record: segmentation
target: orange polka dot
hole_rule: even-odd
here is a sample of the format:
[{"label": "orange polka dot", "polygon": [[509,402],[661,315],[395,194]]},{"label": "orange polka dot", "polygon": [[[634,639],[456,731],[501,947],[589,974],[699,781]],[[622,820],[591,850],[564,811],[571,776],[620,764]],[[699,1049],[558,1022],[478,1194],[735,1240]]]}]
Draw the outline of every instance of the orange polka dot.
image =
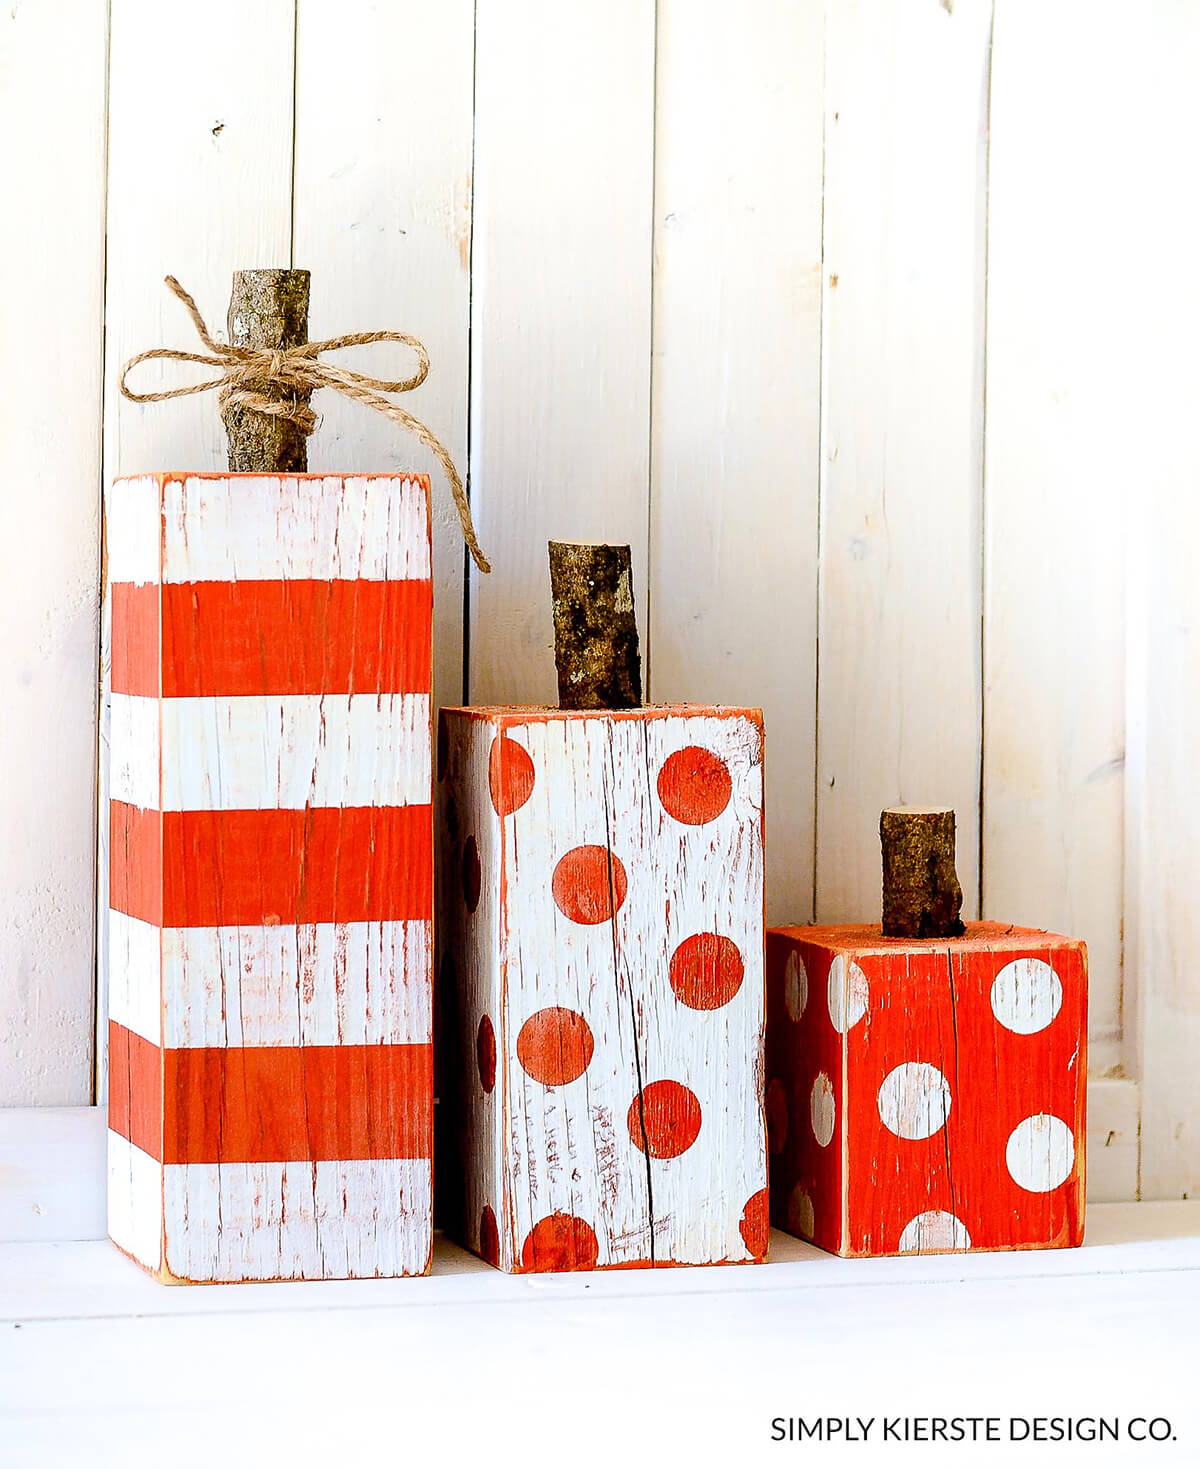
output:
[{"label": "orange polka dot", "polygon": [[669,756],[660,770],[657,783],[659,797],[666,811],[677,820],[687,825],[700,825],[715,819],[726,809],[732,794],[732,783],[728,768],[724,761],[710,751],[700,746],[689,746]]},{"label": "orange polka dot", "polygon": [[628,885],[625,869],[619,858],[605,846],[583,845],[568,851],[556,865],[552,879],[552,894],[557,907],[570,921],[590,925],[609,921],[624,903]]},{"label": "orange polka dot", "polygon": [[480,1020],[476,1040],[476,1056],[480,1080],[485,1092],[490,1094],[494,1087],[496,1078],[496,1045],[494,1029],[488,1015],[484,1014]]},{"label": "orange polka dot", "polygon": [[639,1150],[648,1152],[652,1158],[670,1158],[683,1154],[695,1141],[701,1127],[701,1108],[697,1097],[689,1088],[674,1080],[661,1080],[645,1085],[639,1098],[635,1097],[629,1109],[627,1123],[632,1140]]},{"label": "orange polka dot", "polygon": [[481,1212],[479,1236],[479,1256],[493,1266],[499,1265],[500,1251],[498,1229],[495,1214],[491,1207],[485,1204]]},{"label": "orange polka dot", "polygon": [[766,1094],[766,1115],[769,1149],[772,1154],[778,1154],[782,1152],[786,1142],[788,1127],[788,1110],[786,1092],[781,1081],[777,1078],[770,1080]]},{"label": "orange polka dot", "polygon": [[747,1249],[753,1257],[760,1258],[766,1255],[769,1239],[769,1197],[768,1190],[764,1188],[753,1195],[746,1203],[739,1226],[740,1232]]},{"label": "orange polka dot", "polygon": [[535,777],[533,761],[528,753],[519,743],[505,736],[497,736],[492,743],[489,756],[489,784],[492,803],[499,816],[504,817],[518,810],[529,798],[534,787]]},{"label": "orange polka dot", "polygon": [[549,1086],[566,1085],[581,1076],[591,1061],[594,1050],[594,1037],[586,1019],[576,1011],[561,1007],[546,1007],[532,1014],[521,1027],[517,1041],[517,1056],[524,1070],[535,1080]]},{"label": "orange polka dot", "polygon": [[469,912],[474,913],[478,906],[481,894],[482,874],[476,841],[473,835],[468,837],[464,847],[461,866],[461,878],[464,901]]},{"label": "orange polka dot", "polygon": [[579,1217],[564,1213],[555,1213],[538,1220],[524,1242],[521,1253],[521,1265],[526,1270],[547,1272],[595,1269],[600,1248],[593,1227]]},{"label": "orange polka dot", "polygon": [[744,965],[738,946],[727,937],[707,932],[694,935],[682,941],[674,952],[669,963],[669,978],[672,989],[681,1002],[696,1010],[713,1010],[725,1005],[736,995],[742,984],[744,976]]}]

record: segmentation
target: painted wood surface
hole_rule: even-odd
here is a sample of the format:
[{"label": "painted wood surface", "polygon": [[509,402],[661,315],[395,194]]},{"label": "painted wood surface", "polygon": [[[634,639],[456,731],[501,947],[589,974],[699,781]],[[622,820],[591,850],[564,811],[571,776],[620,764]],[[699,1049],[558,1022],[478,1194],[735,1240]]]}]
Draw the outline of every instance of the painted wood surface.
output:
[{"label": "painted wood surface", "polygon": [[475,155],[472,278],[471,473],[477,530],[497,569],[489,577],[471,573],[468,690],[470,702],[545,702],[555,695],[546,541],[601,540],[634,546],[634,592],[645,640],[646,534],[649,476],[651,278],[654,146],[654,6],[651,0],[612,0],[565,6],[553,0],[480,0],[476,13]]},{"label": "painted wood surface", "polygon": [[1081,1244],[1084,1226],[1087,1029],[1087,955],[1081,941],[1000,924],[971,924],[962,939],[885,939],[877,926],[773,929],[767,937],[767,1109],[771,1163],[771,1222],[840,1255],[861,1255],[1049,1247]]},{"label": "painted wood surface", "polygon": [[440,972],[452,1036],[442,1094],[455,1113],[459,1196],[451,1226],[473,1250],[510,1272],[761,1260],[767,1243],[765,1138],[762,1105],[762,736],[758,712],[680,706],[608,713],[507,710],[445,711]]},{"label": "painted wood surface", "polygon": [[[1123,765],[1125,749],[1125,554],[1130,486],[1145,477],[1144,449],[1133,405],[1142,399],[1128,368],[1140,355],[1134,319],[1103,309],[1116,261],[1139,253],[1145,225],[1129,199],[1141,196],[1146,153],[1137,92],[1115,96],[1105,79],[1124,66],[1129,36],[1112,5],[1099,8],[1108,22],[1080,28],[1078,10],[1068,3],[1026,4],[998,6],[991,109],[987,394],[984,811],[984,905],[988,914],[1087,935],[1093,975],[1093,1069],[1115,1074],[1121,1064],[1122,1002]],[[1067,55],[1075,81],[1064,91],[1061,78]]]},{"label": "painted wood surface", "polygon": [[830,7],[826,54],[820,669],[818,711],[816,920],[823,923],[875,919],[879,905],[878,812],[893,803],[952,805],[959,814],[959,869],[969,918],[978,908],[978,838],[981,722],[979,541],[982,462],[990,0],[893,6],[886,0],[849,0]]},{"label": "painted wood surface", "polygon": [[[471,0],[388,0],[302,0],[297,6],[292,260],[313,272],[310,336],[393,328],[415,335],[428,349],[432,365],[428,381],[402,401],[435,432],[466,481],[475,7]],[[432,476],[434,619],[433,699],[435,706],[459,702],[463,694],[464,558],[460,526],[444,478],[432,455],[382,416],[329,392],[316,399],[322,419],[319,435],[310,442],[310,468],[341,471],[420,471]],[[403,348],[380,344],[342,359],[377,377],[400,378],[410,370]]]},{"label": "painted wood surface", "polygon": [[417,1274],[427,1270],[432,1230],[432,814],[428,480],[411,477],[176,476],[118,480],[109,517],[112,627],[109,834],[109,1230],[117,1244],[162,1278],[197,1281]]},{"label": "painted wood surface", "polygon": [[0,683],[5,693],[0,725],[0,828],[4,833],[0,869],[0,1106],[90,1102],[93,1019],[93,835],[95,828],[96,641],[100,463],[100,383],[103,331],[106,19],[103,5],[46,4],[9,6],[0,17],[0,134],[8,141],[0,158],[0,191],[7,221],[0,234],[0,315],[3,343],[0,383]]},{"label": "painted wood surface", "polygon": [[768,921],[794,922],[811,915],[814,877],[814,795],[821,300],[824,7],[818,0],[770,0],[745,13],[714,0],[659,0],[656,78],[653,409],[651,456],[648,687],[655,701],[700,700],[762,706],[772,740],[765,787],[772,832],[767,852]]},{"label": "painted wood surface", "polygon": [[[462,558],[435,483],[435,699],[548,697],[553,681],[543,539],[595,535],[633,543],[652,697],[734,700],[764,706],[771,735],[767,900],[772,919],[847,918],[874,914],[873,811],[930,769],[965,817],[966,770],[984,745],[983,884],[987,916],[1078,931],[1090,941],[1094,1069],[1132,1090],[1154,1055],[1156,1085],[1187,1089],[1191,982],[1177,953],[1139,939],[1122,970],[1121,932],[1158,931],[1194,885],[1186,843],[1167,870],[1136,876],[1181,814],[1165,795],[1188,781],[1186,715],[1174,695],[1160,706],[1185,721],[1178,743],[1155,748],[1152,776],[1120,769],[1125,702],[1135,734],[1148,709],[1138,668],[1118,670],[1122,640],[1142,637],[1115,561],[1125,532],[1111,487],[1187,480],[1187,414],[1161,411],[1190,371],[1184,334],[1197,225],[1188,194],[1169,183],[1187,139],[1187,22],[1170,3],[1092,6],[1085,34],[1070,4],[997,0],[988,152],[987,494],[981,521],[967,447],[983,395],[969,345],[976,323],[985,21],[981,4],[756,3],[734,21],[705,3],[514,4],[442,5],[213,0],[186,17],[144,0],[113,0],[108,78],[102,6],[89,2],[66,24],[53,2],[4,11],[4,106],[55,153],[57,182],[18,149],[3,164],[8,212],[46,225],[5,235],[6,321],[27,345],[0,358],[5,483],[0,614],[4,622],[6,806],[22,839],[0,865],[12,944],[0,962],[0,1076],[12,1102],[88,1097],[87,854],[91,756],[84,753],[94,690],[86,606],[97,593],[97,447],[103,425],[104,479],[145,470],[219,468],[223,442],[211,402],[135,407],[116,398],[115,369],[132,351],[189,334],[160,277],[174,269],[219,328],[233,268],[291,261],[315,268],[314,330],[389,323],[415,328],[434,352],[430,381],[411,399],[461,461],[472,426],[473,492],[498,573],[475,584],[468,618],[455,588]],[[321,405],[339,470],[415,466],[381,418],[334,401]],[[1147,1187],[1182,1192],[1199,1151],[1186,1099],[1156,1103],[1144,1136],[1175,1162],[1146,1172]],[[820,789],[825,839],[813,850],[816,742],[845,775]],[[1144,260],[1151,310],[1119,310],[1120,285]],[[54,320],[30,322],[28,283],[54,278]],[[939,684],[936,718],[912,705],[913,668]],[[818,431],[824,468],[823,538],[810,502]],[[915,628],[948,662],[923,666],[907,634]],[[96,1007],[102,1064],[108,980],[101,974]],[[879,469],[887,469],[889,530],[879,529]],[[467,169],[478,173],[473,266]],[[812,363],[823,336],[822,432]],[[1146,985],[1162,1023],[1138,1030]],[[457,684],[468,623],[474,682]],[[70,391],[75,412],[42,417],[59,391]],[[104,410],[88,371],[105,360]],[[1170,538],[1179,505],[1154,512]]]}]

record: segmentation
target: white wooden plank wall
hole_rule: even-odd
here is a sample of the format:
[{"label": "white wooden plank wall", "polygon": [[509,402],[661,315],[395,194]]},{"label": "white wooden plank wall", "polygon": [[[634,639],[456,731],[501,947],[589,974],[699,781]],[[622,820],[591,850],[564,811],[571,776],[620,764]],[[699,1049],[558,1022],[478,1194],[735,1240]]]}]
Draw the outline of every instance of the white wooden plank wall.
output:
[{"label": "white wooden plank wall", "polygon": [[91,1099],[97,584],[99,552],[100,384],[103,339],[105,6],[47,0],[6,6],[0,26],[0,187],[5,219],[0,235],[0,675],[4,696],[0,736],[0,1105],[80,1103]]},{"label": "white wooden plank wall", "polygon": [[[544,543],[549,536],[631,542],[650,697],[762,703],[767,714],[768,908],[772,921],[872,917],[878,909],[877,810],[894,799],[954,801],[968,911],[1077,931],[1091,943],[1094,1098],[1114,1141],[1090,1172],[1108,1197],[1136,1189],[1139,1090],[1142,1192],[1177,1196],[1200,1181],[1200,1119],[1189,1077],[1200,1034],[1194,899],[1200,876],[1192,755],[1200,735],[1190,555],[1194,514],[1198,214],[1186,186],[1200,22],[1179,0],[1080,7],[1065,0],[750,0],[735,13],[713,0],[445,0],[211,0],[186,18],[151,0],[18,0],[0,15],[0,182],[9,228],[0,235],[0,584],[4,841],[0,869],[0,1105],[87,1102],[105,1000],[92,1001],[93,824],[99,485],[120,472],[221,465],[224,442],[213,398],[137,408],[116,395],[120,362],[151,344],[192,345],[189,324],[160,281],[171,270],[221,329],[233,268],[290,261],[313,269],[312,334],[395,326],[427,342],[434,369],[409,402],[469,470],[478,526],[496,572],[468,577],[445,487],[435,478],[435,688],[439,702],[551,700],[555,694]],[[314,468],[431,467],[381,418],[327,395]],[[402,373],[403,353],[381,346],[354,358],[367,372]]]}]

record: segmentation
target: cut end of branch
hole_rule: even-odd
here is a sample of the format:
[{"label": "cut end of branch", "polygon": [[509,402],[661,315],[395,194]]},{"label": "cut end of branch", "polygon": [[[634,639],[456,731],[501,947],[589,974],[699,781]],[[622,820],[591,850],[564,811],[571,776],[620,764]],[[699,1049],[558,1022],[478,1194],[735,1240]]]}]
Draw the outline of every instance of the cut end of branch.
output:
[{"label": "cut end of branch", "polygon": [[[273,268],[235,271],[228,317],[229,338],[231,345],[269,350],[283,350],[308,343],[310,271]],[[225,409],[229,470],[236,473],[304,473],[307,469],[307,436],[297,422],[264,414],[239,404],[231,404]],[[284,393],[278,385],[266,379],[252,384],[256,392],[283,401]],[[296,393],[297,401],[309,402],[310,393]]]},{"label": "cut end of branch", "polygon": [[642,701],[640,655],[634,603],[630,546],[550,542],[549,551],[559,703],[563,710],[638,708]]},{"label": "cut end of branch", "polygon": [[914,939],[960,937],[966,930],[960,918],[963,896],[955,865],[955,814],[952,808],[927,806],[892,806],[881,811],[880,832],[883,866],[883,930],[884,936]]}]

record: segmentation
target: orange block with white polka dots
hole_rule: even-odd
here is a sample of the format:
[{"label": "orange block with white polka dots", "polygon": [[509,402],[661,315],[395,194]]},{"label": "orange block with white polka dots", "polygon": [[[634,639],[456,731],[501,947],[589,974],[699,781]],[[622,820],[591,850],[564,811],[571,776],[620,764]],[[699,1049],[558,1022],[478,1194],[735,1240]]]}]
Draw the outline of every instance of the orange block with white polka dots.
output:
[{"label": "orange block with white polka dots", "polygon": [[764,1258],[769,1234],[761,1056],[764,1022],[763,954],[762,725],[758,710],[677,706],[606,712],[492,708],[442,710],[439,731],[439,960],[441,1145],[438,1199],[446,1227],[480,1256],[509,1271],[750,1262]]},{"label": "orange block with white polka dots", "polygon": [[975,923],[959,939],[884,939],[878,926],[773,928],[767,934],[767,1100],[772,1224],[848,1257],[1080,1245],[1084,1231],[1087,956],[1081,940],[994,923]]}]

